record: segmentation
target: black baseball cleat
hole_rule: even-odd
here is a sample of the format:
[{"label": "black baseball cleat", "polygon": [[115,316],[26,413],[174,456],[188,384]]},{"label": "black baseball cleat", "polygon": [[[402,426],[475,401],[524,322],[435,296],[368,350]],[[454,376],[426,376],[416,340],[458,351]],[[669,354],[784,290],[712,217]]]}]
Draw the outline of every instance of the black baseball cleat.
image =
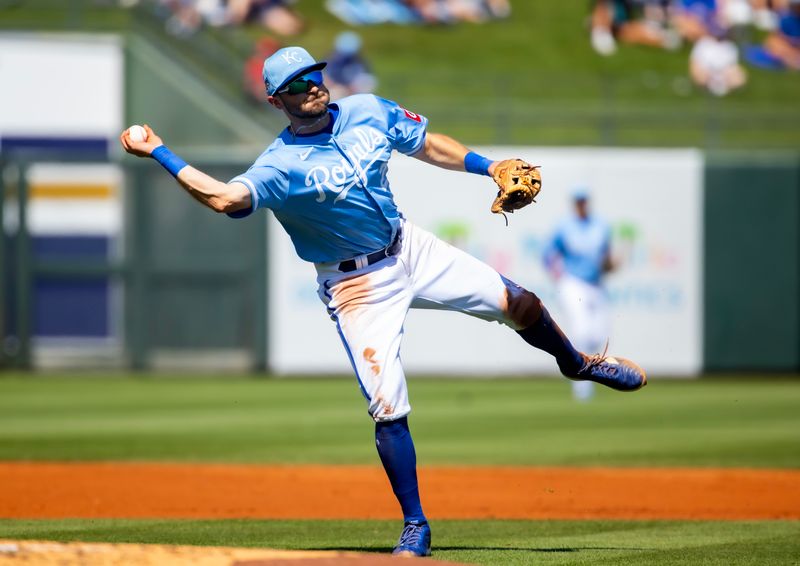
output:
[{"label": "black baseball cleat", "polygon": [[431,555],[431,530],[427,522],[417,524],[410,522],[405,524],[404,529],[392,553],[394,556],[417,557],[425,557]]},{"label": "black baseball cleat", "polygon": [[584,365],[575,373],[563,373],[570,379],[579,381],[584,380],[592,381],[620,391],[634,391],[644,387],[647,383],[646,373],[641,367],[628,359],[616,357],[607,357],[603,354],[588,355],[582,354],[584,358]]}]

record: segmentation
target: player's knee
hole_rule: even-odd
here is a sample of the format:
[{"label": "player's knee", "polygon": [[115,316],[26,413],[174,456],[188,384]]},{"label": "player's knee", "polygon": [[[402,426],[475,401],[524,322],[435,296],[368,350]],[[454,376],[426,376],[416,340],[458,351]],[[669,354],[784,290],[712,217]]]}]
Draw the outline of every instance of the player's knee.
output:
[{"label": "player's knee", "polygon": [[519,287],[515,290],[507,289],[507,315],[516,328],[521,329],[530,327],[538,320],[541,315],[543,307],[541,300],[532,292]]}]

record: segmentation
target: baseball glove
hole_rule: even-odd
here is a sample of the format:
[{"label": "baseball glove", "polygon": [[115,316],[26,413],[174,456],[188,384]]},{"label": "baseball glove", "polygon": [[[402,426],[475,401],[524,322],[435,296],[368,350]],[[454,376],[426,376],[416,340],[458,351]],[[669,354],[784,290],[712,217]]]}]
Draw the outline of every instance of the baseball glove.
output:
[{"label": "baseball glove", "polygon": [[499,162],[496,166],[492,176],[499,188],[497,195],[491,207],[491,212],[503,214],[507,225],[508,221],[504,213],[512,213],[516,210],[535,202],[535,198],[541,190],[541,176],[537,166],[531,165],[520,159],[510,159]]}]

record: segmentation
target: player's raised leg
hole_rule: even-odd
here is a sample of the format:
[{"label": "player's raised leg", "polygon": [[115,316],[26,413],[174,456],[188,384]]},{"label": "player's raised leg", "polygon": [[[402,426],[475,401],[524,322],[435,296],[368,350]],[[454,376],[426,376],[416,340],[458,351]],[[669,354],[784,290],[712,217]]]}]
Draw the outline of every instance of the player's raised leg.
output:
[{"label": "player's raised leg", "polygon": [[506,289],[506,312],[509,319],[508,324],[516,329],[518,334],[528,343],[551,354],[555,357],[560,370],[564,376],[574,380],[589,380],[620,391],[634,391],[646,385],[646,374],[641,367],[627,359],[599,354],[587,355],[576,349],[551,316],[540,300],[535,294],[504,278]]}]

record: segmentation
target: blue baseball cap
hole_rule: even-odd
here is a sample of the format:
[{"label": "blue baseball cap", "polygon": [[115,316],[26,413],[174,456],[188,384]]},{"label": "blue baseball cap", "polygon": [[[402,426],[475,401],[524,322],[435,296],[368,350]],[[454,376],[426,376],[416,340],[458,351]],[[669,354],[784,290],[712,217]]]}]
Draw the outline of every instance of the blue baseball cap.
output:
[{"label": "blue baseball cap", "polygon": [[323,69],[328,62],[317,62],[303,47],[291,46],[280,49],[265,59],[262,72],[262,77],[269,95],[273,95],[293,79],[308,72]]}]

